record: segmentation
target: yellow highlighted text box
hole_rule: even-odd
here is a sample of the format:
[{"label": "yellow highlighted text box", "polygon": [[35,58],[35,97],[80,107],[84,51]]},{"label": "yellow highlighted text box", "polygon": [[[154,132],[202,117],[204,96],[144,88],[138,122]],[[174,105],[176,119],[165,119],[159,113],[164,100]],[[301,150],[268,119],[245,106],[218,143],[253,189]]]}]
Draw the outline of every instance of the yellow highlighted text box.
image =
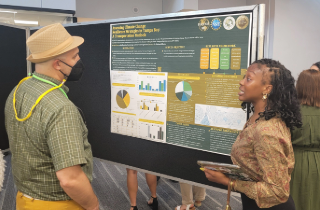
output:
[{"label": "yellow highlighted text box", "polygon": [[164,94],[150,93],[140,92],[139,95],[146,96],[161,97],[165,97],[165,95]]},{"label": "yellow highlighted text box", "polygon": [[189,80],[200,80],[200,77],[186,76],[168,76],[168,79],[175,79],[184,80],[182,79]]},{"label": "yellow highlighted text box", "polygon": [[123,112],[115,111],[111,111],[114,113],[123,114],[127,115],[131,115],[136,116],[136,114]]},{"label": "yellow highlighted text box", "polygon": [[150,120],[144,119],[139,119],[140,122],[144,122],[148,123],[159,124],[163,125],[164,123],[165,122],[157,121]]},{"label": "yellow highlighted text box", "polygon": [[225,75],[219,74],[215,74],[211,76],[214,78],[241,78],[241,80],[243,76],[239,75]]},{"label": "yellow highlighted text box", "polygon": [[219,67],[219,48],[211,48],[210,65],[210,69],[218,69]]},{"label": "yellow highlighted text box", "polygon": [[118,86],[131,87],[135,87],[135,84],[131,84],[117,83],[112,83],[113,86]]},{"label": "yellow highlighted text box", "polygon": [[165,73],[137,73],[140,75],[152,75],[165,76]]}]

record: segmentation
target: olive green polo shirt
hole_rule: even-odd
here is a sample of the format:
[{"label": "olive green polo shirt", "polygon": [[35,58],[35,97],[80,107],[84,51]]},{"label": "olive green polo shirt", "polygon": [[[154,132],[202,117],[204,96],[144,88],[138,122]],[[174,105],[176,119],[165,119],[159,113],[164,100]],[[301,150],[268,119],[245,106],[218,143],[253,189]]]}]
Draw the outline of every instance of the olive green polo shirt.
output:
[{"label": "olive green polo shirt", "polygon": [[[30,118],[22,122],[16,120],[13,107],[13,93],[16,88],[14,88],[7,100],[5,108],[5,124],[9,139],[9,143],[12,156],[11,160],[13,177],[18,190],[36,199],[51,201],[68,200],[72,199],[61,188],[55,172],[65,168],[77,165],[81,165],[82,169],[90,181],[92,181],[93,161],[91,146],[88,141],[88,131],[84,122],[76,106],[58,89],[52,91],[45,95],[38,105],[35,108]],[[32,78],[23,82],[19,87],[16,94],[16,108],[19,118],[23,118],[27,116],[32,107],[41,94],[54,86],[34,78]],[[35,75],[59,85],[61,82],[50,77],[41,74],[35,73]],[[67,94],[68,88],[63,84],[62,88]]]}]

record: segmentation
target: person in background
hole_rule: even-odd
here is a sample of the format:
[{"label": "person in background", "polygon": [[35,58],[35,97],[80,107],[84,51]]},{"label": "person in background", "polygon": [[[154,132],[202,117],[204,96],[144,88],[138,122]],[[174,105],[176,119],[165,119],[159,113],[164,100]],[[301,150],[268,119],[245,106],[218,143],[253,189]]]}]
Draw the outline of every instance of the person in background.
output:
[{"label": "person in background", "polygon": [[[136,170],[128,169],[127,167],[127,184],[130,201],[131,206],[130,210],[138,210],[136,202],[138,187],[137,171]],[[157,176],[149,174],[145,173],[147,183],[151,193],[151,196],[148,202],[147,203],[152,209],[153,210],[158,210],[158,201],[156,193],[157,183]]]},{"label": "person in background", "polygon": [[206,189],[201,187],[193,186],[189,184],[180,182],[180,186],[182,199],[182,205],[175,208],[175,210],[195,210],[195,206],[200,207],[202,203],[205,199],[206,193]]},{"label": "person in background", "polygon": [[320,71],[320,61],[315,63],[310,67],[310,69],[314,69],[315,70]]},{"label": "person in background", "polygon": [[99,210],[99,201],[93,190],[91,185],[93,169],[93,160],[91,146],[88,140],[88,130],[78,109],[67,97],[68,88],[63,84],[67,81],[77,81],[81,78],[84,68],[79,56],[78,46],[84,42],[83,37],[71,36],[59,22],[40,29],[28,38],[27,44],[32,54],[26,59],[36,64],[34,75],[24,78],[13,90],[6,101],[5,110],[5,125],[9,140],[10,149],[12,154],[12,172],[18,192],[16,198],[16,210],[43,210],[47,209],[58,210],[66,209],[71,210]]},{"label": "person in background", "polygon": [[295,166],[291,176],[290,189],[291,196],[293,197],[297,210],[311,210],[320,209],[320,203],[319,199],[320,189],[320,114],[320,73],[318,70],[310,69],[302,71],[298,78],[296,86],[299,100],[301,104],[301,111],[303,124],[301,128],[292,131],[292,141],[295,159]]},{"label": "person in background", "polygon": [[210,170],[205,168],[204,171],[207,178],[211,181],[228,186],[233,190],[241,193],[242,204],[244,210],[255,210],[260,208],[274,210],[294,210],[295,206],[292,198],[290,195],[290,180],[294,165],[294,155],[291,140],[291,132],[289,131],[302,126],[299,102],[297,98],[297,93],[294,84],[295,82],[289,70],[279,62],[269,59],[262,59],[254,62],[248,69],[244,77],[240,82],[239,100],[244,102],[242,103],[244,110],[249,104],[250,108],[247,112],[253,110],[253,114],[247,122],[234,143],[232,147],[231,156],[233,163],[240,166],[244,172],[248,174],[253,181],[232,180],[222,173]]}]

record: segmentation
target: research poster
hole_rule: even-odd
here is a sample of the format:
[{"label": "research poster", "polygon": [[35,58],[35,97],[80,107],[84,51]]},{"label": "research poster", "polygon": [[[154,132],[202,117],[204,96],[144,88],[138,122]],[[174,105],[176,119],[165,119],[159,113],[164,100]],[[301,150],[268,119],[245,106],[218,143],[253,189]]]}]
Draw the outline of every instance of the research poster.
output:
[{"label": "research poster", "polygon": [[246,114],[241,108],[241,103],[238,99],[239,83],[246,71],[249,64],[252,21],[252,13],[237,13],[239,14],[176,19],[111,24],[110,55],[111,101],[111,132],[120,134],[212,152],[229,155],[234,141],[246,122]]}]

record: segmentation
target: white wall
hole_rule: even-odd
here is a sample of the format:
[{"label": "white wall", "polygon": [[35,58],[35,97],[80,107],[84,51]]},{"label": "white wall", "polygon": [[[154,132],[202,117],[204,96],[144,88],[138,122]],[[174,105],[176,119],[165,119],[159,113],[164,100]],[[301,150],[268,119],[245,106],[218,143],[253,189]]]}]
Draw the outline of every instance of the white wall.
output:
[{"label": "white wall", "polygon": [[275,22],[274,27],[273,58],[280,61],[282,63],[290,70],[291,70],[296,79],[301,71],[309,68],[314,63],[320,60],[320,0],[309,0],[305,1],[297,0],[275,0]]},{"label": "white wall", "polygon": [[163,14],[168,13],[173,13],[178,11],[184,9],[184,0],[163,0],[162,3],[162,12]]},{"label": "white wall", "polygon": [[163,14],[170,13],[192,11],[198,10],[198,0],[162,0],[162,12]]},{"label": "white wall", "polygon": [[[106,19],[110,19],[130,17],[150,15],[158,14],[162,14],[162,0],[103,0],[76,0],[76,6],[77,10],[75,16],[78,17],[87,18]],[[137,13],[134,12],[134,8],[139,8]]]},{"label": "white wall", "polygon": [[76,11],[76,0],[42,0],[42,8],[49,8],[56,9],[67,10],[71,10]]},{"label": "white wall", "polygon": [[198,0],[199,4],[198,6],[199,10],[215,9],[220,8],[232,7],[241,6],[246,6],[246,0]]},{"label": "white wall", "polygon": [[198,4],[199,6],[198,0],[184,0],[184,9],[194,10],[198,10]]}]

